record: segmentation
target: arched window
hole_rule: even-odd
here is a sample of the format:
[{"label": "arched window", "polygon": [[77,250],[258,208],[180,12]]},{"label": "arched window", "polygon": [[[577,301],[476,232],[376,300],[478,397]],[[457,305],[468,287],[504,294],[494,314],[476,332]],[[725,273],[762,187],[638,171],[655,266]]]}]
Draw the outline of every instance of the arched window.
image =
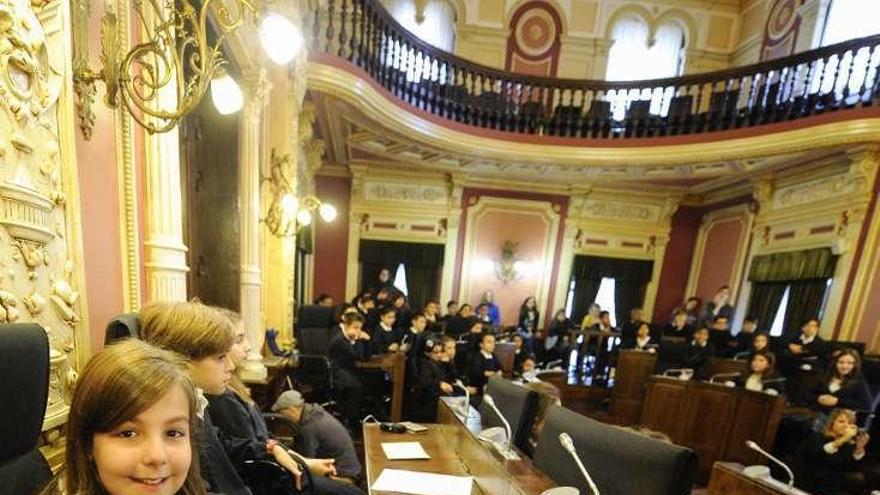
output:
[{"label": "arched window", "polygon": [[825,46],[856,38],[868,36],[880,33],[880,3],[876,0],[832,0],[828,11],[822,36],[821,46]]},{"label": "arched window", "polygon": [[[606,73],[606,81],[624,81],[667,78],[680,75],[683,68],[685,39],[683,30],[675,24],[663,24],[656,28],[653,39],[649,39],[650,31],[648,25],[643,19],[634,15],[628,15],[619,19],[614,26],[612,32],[613,43],[609,51]],[[651,100],[650,112],[656,114],[665,113],[674,88],[670,87],[664,94],[647,92],[643,94],[638,90],[622,91],[617,94],[609,94],[608,98],[612,103],[612,115],[617,120],[623,119],[630,102],[636,100]]]},{"label": "arched window", "polygon": [[613,43],[609,51],[606,73],[606,81],[621,81],[664,78],[677,76],[681,74],[683,63],[684,34],[681,28],[673,24],[663,24],[656,29],[653,40],[649,40],[649,28],[645,20],[633,15],[620,18],[612,30]]},{"label": "arched window", "polygon": [[427,0],[424,7],[423,18],[419,21],[415,2],[411,0],[389,0],[387,3],[389,12],[396,21],[409,31],[427,43],[450,53],[454,52],[456,12],[452,4],[445,0]]},{"label": "arched window", "polygon": [[[865,47],[855,53],[849,52],[841,58],[833,57],[825,64],[814,63],[812,68],[811,93],[820,92],[824,94],[832,93],[838,98],[857,99],[861,97],[860,91],[866,88],[872,88],[877,74],[877,67],[880,63],[880,54]],[[880,0],[833,0],[829,6],[821,39],[821,46],[826,46],[857,38],[868,36],[880,33]],[[835,79],[834,74],[847,74],[849,79],[848,88],[846,78]],[[843,94],[845,89],[848,89],[847,95]]]}]

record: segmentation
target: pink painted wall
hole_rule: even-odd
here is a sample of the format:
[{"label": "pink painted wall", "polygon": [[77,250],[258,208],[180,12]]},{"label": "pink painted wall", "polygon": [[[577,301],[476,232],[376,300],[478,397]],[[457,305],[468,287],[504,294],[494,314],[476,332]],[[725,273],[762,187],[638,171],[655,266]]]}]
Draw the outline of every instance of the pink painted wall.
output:
[{"label": "pink painted wall", "polygon": [[[103,348],[104,329],[109,319],[123,311],[122,262],[120,228],[120,207],[117,193],[118,185],[115,137],[115,114],[103,104],[103,85],[97,84],[98,91],[93,108],[96,116],[92,140],[85,140],[78,128],[76,132],[76,149],[80,195],[86,299],[88,304],[89,320],[83,322],[90,333],[92,353]],[[90,20],[91,56],[96,62],[100,49],[100,11],[95,11]]]},{"label": "pink painted wall", "polygon": [[681,305],[688,296],[685,293],[691,264],[694,253],[696,240],[702,216],[702,211],[696,207],[681,206],[673,217],[669,241],[667,245],[660,277],[652,321],[658,323],[667,321],[674,310]]},{"label": "pink painted wall", "polygon": [[322,293],[330,294],[338,304],[345,298],[346,272],[347,272],[348,226],[351,182],[349,178],[341,177],[326,177],[318,176],[316,180],[316,192],[319,198],[335,206],[338,213],[337,218],[333,223],[315,222],[314,267],[313,293],[315,298]]},{"label": "pink painted wall", "polygon": [[[732,277],[739,246],[743,236],[747,235],[744,223],[738,219],[724,219],[716,222],[710,226],[706,236],[706,240],[695,291],[697,296],[705,301],[710,300],[719,287],[729,284]],[[734,292],[738,289],[734,287]]]},{"label": "pink painted wall", "polygon": [[[484,291],[493,290],[495,297],[495,301],[501,309],[502,323],[507,324],[516,324],[518,317],[519,308],[524,299],[538,293],[540,272],[534,271],[506,284],[499,280],[494,270],[489,271],[478,269],[480,262],[485,260],[500,261],[502,245],[507,240],[519,243],[516,258],[520,261],[544,264],[552,261],[553,253],[544,252],[544,245],[553,233],[548,232],[549,221],[536,212],[532,213],[516,211],[489,211],[479,214],[474,223],[476,239],[470,265],[471,274],[468,278],[468,292],[472,298],[469,302],[476,305]],[[549,280],[549,274],[544,274],[544,281]],[[547,302],[539,300],[539,305]]]}]

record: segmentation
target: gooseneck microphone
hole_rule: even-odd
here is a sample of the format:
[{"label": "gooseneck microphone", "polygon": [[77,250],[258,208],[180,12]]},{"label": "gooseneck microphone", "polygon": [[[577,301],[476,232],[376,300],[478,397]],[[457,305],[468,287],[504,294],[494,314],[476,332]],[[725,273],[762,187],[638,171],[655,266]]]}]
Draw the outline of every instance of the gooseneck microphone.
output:
[{"label": "gooseneck microphone", "polygon": [[572,439],[567,433],[563,432],[558,435],[558,439],[563,448],[569,453],[576,463],[582,475],[585,479],[593,495],[600,495],[600,492],[582,462],[576,450]]},{"label": "gooseneck microphone", "polygon": [[710,383],[714,383],[717,378],[732,378],[739,377],[741,373],[720,373],[718,374],[712,375],[709,380]]},{"label": "gooseneck microphone", "polygon": [[469,419],[470,407],[470,394],[468,388],[464,385],[460,379],[457,379],[454,384],[457,387],[464,391],[465,395],[465,400],[463,409],[463,413],[465,422]]},{"label": "gooseneck microphone", "polygon": [[503,423],[506,431],[507,437],[507,443],[506,448],[507,452],[511,452],[512,432],[512,428],[507,420],[498,408],[493,398],[489,394],[484,394],[483,401],[492,408],[499,417]]},{"label": "gooseneck microphone", "polygon": [[755,451],[761,454],[783,468],[789,477],[788,486],[790,490],[793,487],[794,483],[794,475],[790,468],[784,463],[780,460],[764,450],[755,442],[750,440],[745,441],[746,446]]}]

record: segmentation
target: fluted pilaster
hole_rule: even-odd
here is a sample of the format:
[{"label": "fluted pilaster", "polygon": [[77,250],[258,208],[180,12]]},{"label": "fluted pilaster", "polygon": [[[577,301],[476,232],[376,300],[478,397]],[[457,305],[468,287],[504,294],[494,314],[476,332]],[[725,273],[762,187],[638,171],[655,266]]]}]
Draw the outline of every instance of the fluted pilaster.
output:
[{"label": "fluted pilaster", "polygon": [[261,160],[265,160],[261,149],[263,125],[261,125],[263,110],[268,102],[268,97],[271,87],[264,68],[245,70],[243,81],[244,104],[239,127],[239,135],[241,255],[240,297],[242,317],[252,349],[244,364],[243,373],[247,378],[265,378],[267,371],[262,362],[261,350],[263,346],[264,332],[262,316],[260,249],[260,178]]}]

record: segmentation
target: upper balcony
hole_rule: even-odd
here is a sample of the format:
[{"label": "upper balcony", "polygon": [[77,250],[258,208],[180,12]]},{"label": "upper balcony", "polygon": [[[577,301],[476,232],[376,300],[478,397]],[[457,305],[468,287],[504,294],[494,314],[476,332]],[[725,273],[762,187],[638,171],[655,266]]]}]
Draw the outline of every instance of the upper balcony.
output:
[{"label": "upper balcony", "polygon": [[749,135],[782,127],[803,127],[830,121],[880,117],[880,35],[853,40],[765,62],[722,71],[665,79],[619,82],[548,78],[518,74],[476,64],[427,44],[403,28],[377,0],[322,0],[320,7],[304,13],[311,60],[355,69],[359,76],[366,75],[391,98],[417,114],[432,116],[435,122],[456,123],[453,127],[492,132],[494,137],[507,138],[548,136],[586,142],[609,143],[620,140],[635,144],[666,141],[659,138],[710,134],[722,140],[724,132],[743,130]]}]

